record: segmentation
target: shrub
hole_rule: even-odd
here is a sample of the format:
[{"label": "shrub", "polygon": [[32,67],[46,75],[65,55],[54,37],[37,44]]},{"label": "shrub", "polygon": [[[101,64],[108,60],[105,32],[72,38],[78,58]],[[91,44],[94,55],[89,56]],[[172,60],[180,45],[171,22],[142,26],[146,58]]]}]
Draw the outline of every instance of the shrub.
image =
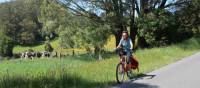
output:
[{"label": "shrub", "polygon": [[50,41],[49,38],[45,38],[48,40],[45,42],[45,51],[52,52],[54,51],[52,50],[54,50],[49,41]]},{"label": "shrub", "polygon": [[172,13],[165,10],[156,10],[150,13],[149,13],[142,17],[139,17],[137,21],[138,23],[139,32],[138,30],[139,37],[140,36],[144,37],[147,43],[151,46],[161,46],[177,42],[181,42],[181,41],[186,39],[190,37],[193,34],[189,31],[185,30],[181,28],[179,23],[176,19],[176,17]]},{"label": "shrub", "polygon": [[0,37],[1,35],[0,40],[0,56],[6,57],[7,56],[11,57],[12,55],[13,57],[12,49],[13,51],[14,45],[12,38],[6,35],[6,26],[5,28],[2,24],[0,27]]}]

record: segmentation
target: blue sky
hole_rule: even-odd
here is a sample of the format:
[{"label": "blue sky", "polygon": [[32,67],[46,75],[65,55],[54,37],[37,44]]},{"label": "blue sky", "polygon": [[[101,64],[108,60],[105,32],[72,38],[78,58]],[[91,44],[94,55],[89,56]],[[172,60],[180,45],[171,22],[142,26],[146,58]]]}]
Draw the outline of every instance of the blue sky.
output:
[{"label": "blue sky", "polygon": [[0,0],[0,4],[2,2],[8,1],[9,0]]}]

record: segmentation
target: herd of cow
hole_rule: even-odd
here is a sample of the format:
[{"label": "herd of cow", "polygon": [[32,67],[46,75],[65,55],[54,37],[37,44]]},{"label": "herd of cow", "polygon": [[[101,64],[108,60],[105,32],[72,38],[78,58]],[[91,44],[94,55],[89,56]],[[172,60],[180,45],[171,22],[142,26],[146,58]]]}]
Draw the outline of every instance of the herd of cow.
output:
[{"label": "herd of cow", "polygon": [[21,53],[21,59],[30,59],[44,57],[50,57],[51,56],[51,52],[46,51],[42,52],[33,52],[35,51],[30,52],[26,51],[26,52]]}]

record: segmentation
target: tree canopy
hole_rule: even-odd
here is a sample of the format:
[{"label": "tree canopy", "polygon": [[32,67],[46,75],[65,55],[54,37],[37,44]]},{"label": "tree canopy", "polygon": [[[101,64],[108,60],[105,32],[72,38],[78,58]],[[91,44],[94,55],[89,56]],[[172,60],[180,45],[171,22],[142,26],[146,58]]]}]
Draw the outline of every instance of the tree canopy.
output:
[{"label": "tree canopy", "polygon": [[13,0],[5,3],[0,3],[0,26],[1,36],[0,40],[1,50],[1,54],[7,56],[12,56],[12,49],[14,45],[31,45],[39,43],[44,42],[46,37],[53,39],[58,36],[60,41],[60,46],[63,48],[83,48],[90,49],[94,48],[95,53],[100,53],[102,50],[105,43],[110,35],[115,35],[116,46],[121,38],[122,31],[126,30],[130,32],[130,36],[134,44],[138,45],[138,47],[147,47],[162,46],[174,43],[180,42],[186,39],[199,34],[200,30],[199,23],[200,13],[199,0]]}]

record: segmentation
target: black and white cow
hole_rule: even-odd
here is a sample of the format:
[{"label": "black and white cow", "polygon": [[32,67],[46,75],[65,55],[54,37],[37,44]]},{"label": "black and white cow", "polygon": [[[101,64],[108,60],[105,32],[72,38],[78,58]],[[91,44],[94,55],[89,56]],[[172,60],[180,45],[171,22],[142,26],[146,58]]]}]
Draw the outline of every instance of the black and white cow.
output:
[{"label": "black and white cow", "polygon": [[37,53],[35,52],[27,52],[27,51],[21,54],[21,59],[24,59],[22,58],[27,59],[29,59],[27,58],[32,59],[37,56]]}]

